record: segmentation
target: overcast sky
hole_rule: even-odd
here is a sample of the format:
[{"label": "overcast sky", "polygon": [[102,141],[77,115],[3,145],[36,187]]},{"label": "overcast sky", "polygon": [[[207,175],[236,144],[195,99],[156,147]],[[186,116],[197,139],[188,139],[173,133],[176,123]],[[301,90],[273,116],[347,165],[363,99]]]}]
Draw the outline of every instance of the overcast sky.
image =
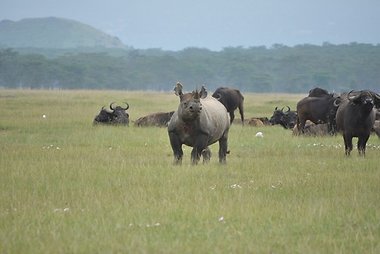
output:
[{"label": "overcast sky", "polygon": [[355,42],[376,44],[380,43],[380,0],[319,0],[315,1],[301,0],[154,0],[0,0],[0,20],[6,19],[17,21],[24,18],[45,17],[58,17],[72,19],[92,26],[121,39],[123,43],[136,49],[159,48],[166,50],[180,50],[187,47],[198,47],[219,50],[230,46],[235,47],[240,46],[247,47],[264,45],[269,47],[276,43],[292,46],[305,43],[319,45],[326,41],[335,44]]}]

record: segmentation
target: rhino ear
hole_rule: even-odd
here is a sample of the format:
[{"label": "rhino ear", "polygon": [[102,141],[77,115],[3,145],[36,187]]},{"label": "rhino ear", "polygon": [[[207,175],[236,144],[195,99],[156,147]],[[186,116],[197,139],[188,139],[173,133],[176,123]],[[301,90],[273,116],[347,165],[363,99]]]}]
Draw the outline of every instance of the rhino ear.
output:
[{"label": "rhino ear", "polygon": [[175,95],[180,96],[184,95],[183,94],[182,90],[183,88],[182,84],[179,82],[178,81],[173,90],[175,91]]},{"label": "rhino ear", "polygon": [[202,85],[200,92],[200,98],[204,99],[205,98],[207,97],[207,93],[208,94],[206,89],[204,85]]}]

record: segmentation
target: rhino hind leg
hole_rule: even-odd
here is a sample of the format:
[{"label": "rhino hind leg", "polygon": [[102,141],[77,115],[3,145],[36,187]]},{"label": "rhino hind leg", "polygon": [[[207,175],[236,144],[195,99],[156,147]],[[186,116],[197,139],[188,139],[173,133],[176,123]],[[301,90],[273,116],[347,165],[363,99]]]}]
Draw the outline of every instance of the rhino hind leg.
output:
[{"label": "rhino hind leg", "polygon": [[228,135],[226,132],[219,141],[219,162],[223,164],[227,163],[226,162],[226,156],[228,152],[229,154],[228,147]]}]

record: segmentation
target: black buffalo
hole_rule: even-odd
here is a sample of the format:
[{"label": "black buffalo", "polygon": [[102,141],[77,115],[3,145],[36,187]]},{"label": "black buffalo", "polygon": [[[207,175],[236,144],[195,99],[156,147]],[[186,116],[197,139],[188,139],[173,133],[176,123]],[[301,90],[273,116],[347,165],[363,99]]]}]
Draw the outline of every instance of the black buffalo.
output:
[{"label": "black buffalo", "polygon": [[114,102],[109,105],[110,110],[105,109],[104,105],[101,110],[97,116],[95,118],[93,122],[95,124],[102,124],[121,125],[125,125],[129,126],[129,115],[126,111],[129,107],[129,103],[124,103],[127,105],[124,107],[118,106],[114,107]]},{"label": "black buffalo", "polygon": [[135,122],[134,125],[139,127],[150,126],[162,127],[166,127],[172,116],[174,112],[175,111],[170,111],[172,112],[161,112],[149,114],[149,115],[138,118]]},{"label": "black buffalo", "polygon": [[329,93],[327,90],[326,90],[322,88],[317,87],[312,89],[309,92],[308,98],[309,97],[322,97],[330,94]]},{"label": "black buffalo", "polygon": [[366,144],[369,138],[370,134],[375,122],[375,114],[374,106],[380,107],[380,95],[373,92],[364,90],[356,92],[351,91],[341,101],[336,114],[336,118],[338,130],[342,132],[345,145],[345,154],[348,156],[353,149],[352,138],[357,136],[358,140],[357,145],[359,155],[365,155]]},{"label": "black buffalo", "polygon": [[334,94],[327,93],[323,92],[326,90],[318,88],[310,91],[309,96],[302,99],[297,103],[297,126],[298,130],[302,133],[304,129],[306,121],[309,120],[315,124],[326,123],[328,124],[329,133],[333,135],[336,131],[336,122],[335,118],[336,112],[338,108],[338,103],[340,98]]},{"label": "black buffalo", "polygon": [[229,113],[230,115],[230,123],[232,123],[235,117],[234,111],[238,108],[239,108],[239,112],[241,117],[241,121],[244,125],[244,107],[243,109],[244,98],[240,91],[239,90],[227,87],[218,87],[212,95],[212,97],[217,98],[225,107]]},{"label": "black buffalo", "polygon": [[171,146],[173,151],[175,164],[181,164],[183,155],[182,145],[184,144],[193,147],[191,154],[192,163],[195,164],[199,161],[201,155],[203,155],[203,159],[207,161],[211,155],[208,146],[219,141],[219,163],[226,163],[228,133],[230,125],[229,116],[225,107],[215,98],[208,96],[205,89],[193,91],[193,92],[184,94],[182,91],[182,85],[177,83],[174,90],[176,95],[180,97],[180,103],[177,110],[174,113],[168,125],[168,132]]},{"label": "black buffalo", "polygon": [[295,111],[291,111],[289,106],[286,106],[288,110],[284,111],[284,106],[282,109],[278,109],[278,107],[275,108],[272,116],[269,121],[270,121],[271,125],[274,125],[279,124],[285,128],[286,129],[291,129],[296,125],[297,117],[297,112]]}]

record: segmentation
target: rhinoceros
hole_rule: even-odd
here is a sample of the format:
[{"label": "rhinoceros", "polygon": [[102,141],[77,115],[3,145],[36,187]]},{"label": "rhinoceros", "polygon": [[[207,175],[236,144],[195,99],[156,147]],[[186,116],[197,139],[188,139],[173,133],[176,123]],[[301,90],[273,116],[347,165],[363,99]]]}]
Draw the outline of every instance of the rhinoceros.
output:
[{"label": "rhinoceros", "polygon": [[219,141],[219,163],[226,163],[226,157],[228,146],[228,133],[230,125],[230,117],[224,105],[216,99],[211,96],[207,96],[207,91],[203,86],[201,91],[196,90],[190,93],[184,94],[182,91],[183,87],[181,83],[177,83],[174,89],[175,93],[180,99],[180,103],[177,110],[174,113],[168,125],[168,131],[170,142],[174,155],[174,164],[181,164],[183,155],[182,144],[193,147],[191,154],[191,163],[196,165],[199,161],[202,154],[205,162],[209,159],[210,155],[208,146]]}]

